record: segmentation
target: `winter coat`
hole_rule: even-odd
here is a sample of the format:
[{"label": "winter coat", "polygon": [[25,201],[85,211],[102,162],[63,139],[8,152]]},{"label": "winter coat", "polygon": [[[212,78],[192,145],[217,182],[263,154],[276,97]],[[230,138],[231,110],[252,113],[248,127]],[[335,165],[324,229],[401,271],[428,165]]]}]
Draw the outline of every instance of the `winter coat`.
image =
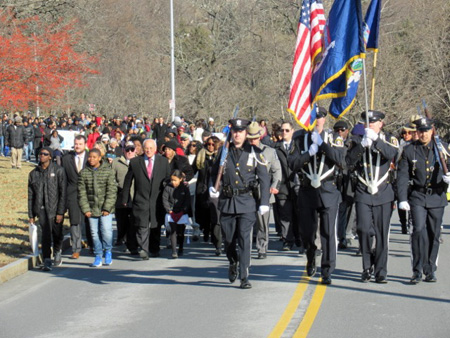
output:
[{"label": "winter coat", "polygon": [[170,213],[172,210],[175,214],[181,212],[184,214],[188,214],[191,205],[190,198],[190,192],[188,187],[182,182],[177,188],[174,188],[172,184],[168,184],[165,188],[163,194],[163,205],[166,213]]},{"label": "winter coat", "polygon": [[[115,158],[112,163],[112,168],[115,174],[116,181],[118,182],[118,192],[117,197],[116,208],[121,208],[125,207],[122,204],[123,187],[126,175],[128,171],[129,165],[125,157],[121,156],[120,158]],[[131,208],[132,201],[134,194],[134,182],[133,180],[131,187],[130,193],[130,197],[127,204],[127,207]]]},{"label": "winter coat", "polygon": [[15,126],[17,125],[10,125],[7,129],[6,131],[5,144],[12,148],[23,148],[26,139],[25,135],[25,131],[23,125]]},{"label": "winter coat", "polygon": [[41,166],[36,167],[29,175],[28,186],[28,214],[29,218],[38,217],[42,206],[44,206],[48,217],[51,218],[56,217],[56,215],[64,215],[66,208],[67,191],[66,176],[63,168],[51,162],[49,166],[45,171]]},{"label": "winter coat", "polygon": [[25,141],[27,144],[32,141],[34,140],[34,129],[32,125],[28,125],[27,127],[24,127],[25,137]]},{"label": "winter coat", "polygon": [[114,172],[109,165],[107,165],[103,161],[98,169],[88,166],[80,172],[78,183],[78,196],[80,208],[83,214],[90,212],[92,213],[92,217],[100,217],[103,210],[114,214],[117,195],[117,184],[115,180]]}]

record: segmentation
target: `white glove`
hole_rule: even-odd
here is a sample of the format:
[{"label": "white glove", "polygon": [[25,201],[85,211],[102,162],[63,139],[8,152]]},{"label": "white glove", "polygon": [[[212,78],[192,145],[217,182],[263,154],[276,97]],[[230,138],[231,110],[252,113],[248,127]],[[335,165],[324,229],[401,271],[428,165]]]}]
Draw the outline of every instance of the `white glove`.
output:
[{"label": "white glove", "polygon": [[323,142],[323,140],[321,136],[317,131],[313,131],[311,135],[311,139],[313,143],[317,144],[320,147]]},{"label": "white glove", "polygon": [[311,157],[315,155],[318,151],[318,145],[315,143],[311,144],[311,145],[308,152],[309,152],[309,154]]},{"label": "white glove", "polygon": [[403,201],[398,204],[398,208],[402,210],[408,211],[410,210],[410,206],[408,202],[407,201]]},{"label": "white glove", "polygon": [[261,205],[260,207],[259,205],[259,208],[258,212],[261,216],[268,212],[269,212],[270,208],[269,206],[265,205]]},{"label": "white glove", "polygon": [[445,183],[450,185],[450,173],[447,173],[447,174],[443,176],[443,180]]},{"label": "white glove", "polygon": [[361,142],[361,144],[363,147],[370,148],[373,142],[373,141],[365,136],[364,136]]},{"label": "white glove", "polygon": [[373,141],[377,140],[379,136],[373,129],[367,128],[365,130],[365,137],[366,137],[371,140]]},{"label": "white glove", "polygon": [[220,194],[215,188],[211,186],[209,189],[209,194],[211,198],[218,198]]}]

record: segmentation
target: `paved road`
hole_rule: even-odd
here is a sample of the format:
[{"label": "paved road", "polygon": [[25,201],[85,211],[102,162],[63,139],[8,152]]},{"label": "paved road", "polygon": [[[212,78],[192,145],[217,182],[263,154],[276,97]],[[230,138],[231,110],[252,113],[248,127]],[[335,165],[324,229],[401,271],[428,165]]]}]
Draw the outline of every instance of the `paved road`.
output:
[{"label": "paved road", "polygon": [[121,253],[119,249],[115,250],[113,266],[89,269],[92,257],[85,255],[76,261],[68,259],[70,252],[65,253],[63,266],[47,274],[36,269],[0,285],[0,337],[109,337],[264,337],[271,336],[346,337],[450,337],[450,292],[448,287],[450,279],[450,268],[447,262],[450,255],[450,214],[447,210],[445,220],[445,242],[440,251],[441,263],[438,270],[438,283],[430,284],[409,285],[410,271],[408,236],[399,234],[398,218],[394,214],[390,242],[389,283],[385,285],[359,283],[362,258],[355,256],[356,248],[338,252],[338,267],[331,286],[326,287],[318,284],[318,276],[310,279],[303,276],[305,257],[293,252],[280,252],[281,243],[273,236],[268,260],[253,260],[251,272],[252,290],[239,290],[237,282],[231,286],[227,279],[227,264],[225,256],[215,257],[212,247],[197,242],[187,246],[186,255],[178,260],[169,259],[169,250],[163,250],[160,258],[141,261]]}]

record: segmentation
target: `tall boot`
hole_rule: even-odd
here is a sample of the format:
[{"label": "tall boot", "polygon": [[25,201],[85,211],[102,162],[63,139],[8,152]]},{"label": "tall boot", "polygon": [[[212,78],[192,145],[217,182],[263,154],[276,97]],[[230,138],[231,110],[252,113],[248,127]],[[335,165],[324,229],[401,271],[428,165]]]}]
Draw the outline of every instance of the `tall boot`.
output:
[{"label": "tall boot", "polygon": [[184,242],[185,235],[184,234],[186,226],[183,224],[178,224],[177,227],[177,239],[179,247],[178,254],[180,256],[184,255],[183,254],[183,250]]},{"label": "tall boot", "polygon": [[178,258],[177,251],[176,253],[177,243],[177,227],[176,223],[170,223],[171,229],[170,238],[172,250],[172,258]]}]

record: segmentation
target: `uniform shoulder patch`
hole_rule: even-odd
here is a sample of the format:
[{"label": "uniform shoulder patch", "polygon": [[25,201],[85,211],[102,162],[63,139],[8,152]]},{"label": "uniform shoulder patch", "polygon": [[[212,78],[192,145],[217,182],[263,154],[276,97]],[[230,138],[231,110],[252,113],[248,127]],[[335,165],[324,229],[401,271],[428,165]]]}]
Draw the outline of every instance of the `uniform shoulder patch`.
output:
[{"label": "uniform shoulder patch", "polygon": [[397,138],[393,136],[390,137],[390,142],[394,147],[399,148],[399,142]]}]

